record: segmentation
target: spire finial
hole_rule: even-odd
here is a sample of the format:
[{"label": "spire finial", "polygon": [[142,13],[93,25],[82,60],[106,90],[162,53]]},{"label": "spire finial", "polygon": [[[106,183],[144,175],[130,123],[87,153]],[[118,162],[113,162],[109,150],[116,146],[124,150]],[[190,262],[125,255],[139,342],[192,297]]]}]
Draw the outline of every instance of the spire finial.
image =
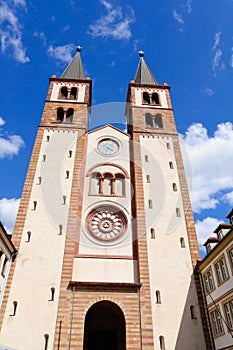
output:
[{"label": "spire finial", "polygon": [[140,57],[144,57],[144,52],[145,51],[141,50],[138,52]]},{"label": "spire finial", "polygon": [[79,45],[77,47],[77,52],[81,52],[82,47]]}]

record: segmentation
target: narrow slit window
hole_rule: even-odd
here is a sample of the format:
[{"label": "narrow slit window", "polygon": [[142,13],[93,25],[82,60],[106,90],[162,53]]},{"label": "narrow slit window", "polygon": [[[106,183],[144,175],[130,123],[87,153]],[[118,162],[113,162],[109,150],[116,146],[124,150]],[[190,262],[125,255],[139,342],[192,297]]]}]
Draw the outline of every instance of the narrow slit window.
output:
[{"label": "narrow slit window", "polygon": [[47,134],[46,141],[49,142],[50,138],[49,134],[48,136]]},{"label": "narrow slit window", "polygon": [[66,171],[66,179],[70,178],[69,177],[69,171]]},{"label": "narrow slit window", "polygon": [[169,167],[170,169],[174,169],[173,162],[169,162]]},{"label": "narrow slit window", "polygon": [[146,175],[146,182],[149,183],[151,182],[150,177],[150,175]]},{"label": "narrow slit window", "polygon": [[159,290],[157,290],[156,293],[156,302],[157,304],[161,304],[161,294]]},{"label": "narrow slit window", "polygon": [[16,316],[17,307],[18,305],[17,301],[13,301],[13,311],[11,315],[9,316]]},{"label": "narrow slit window", "polygon": [[171,149],[170,143],[166,143],[167,149],[171,150],[169,149]]},{"label": "narrow slit window", "polygon": [[149,162],[149,158],[148,155],[145,155],[145,162]]},{"label": "narrow slit window", "polygon": [[38,178],[38,185],[40,185],[42,180],[42,177],[40,175]]},{"label": "narrow slit window", "polygon": [[47,161],[46,160],[46,155],[43,155],[42,158],[43,162]]},{"label": "narrow slit window", "polygon": [[44,350],[48,350],[48,346],[49,336],[50,335],[46,334],[44,336]]},{"label": "narrow slit window", "polygon": [[35,211],[37,207],[37,201],[33,201],[33,210]]},{"label": "narrow slit window", "polygon": [[151,231],[151,239],[155,239],[155,232],[154,228],[151,228],[150,233]]},{"label": "narrow slit window", "polygon": [[67,204],[66,203],[67,198],[64,194],[63,199],[63,205]]},{"label": "narrow slit window", "polygon": [[176,183],[173,183],[172,186],[174,192],[178,191],[177,190],[177,186]]},{"label": "narrow slit window", "polygon": [[27,241],[25,242],[29,243],[31,239],[31,231],[28,231],[27,234]]},{"label": "narrow slit window", "polygon": [[151,199],[148,200],[148,205],[150,209],[153,208],[153,203]]},{"label": "narrow slit window", "polygon": [[52,287],[50,290],[50,300],[48,301],[54,301],[55,292],[55,288]]},{"label": "narrow slit window", "polygon": [[72,152],[73,151],[69,150],[68,155],[69,158],[73,157],[72,156]]},{"label": "narrow slit window", "polygon": [[183,237],[180,237],[180,244],[181,248],[185,248],[185,241]]},{"label": "narrow slit window", "polygon": [[59,235],[62,235],[63,231],[63,225],[60,224],[59,227]]},{"label": "narrow slit window", "polygon": [[196,313],[194,305],[191,305],[190,307],[190,311],[191,319],[197,319],[196,314]]},{"label": "narrow slit window", "polygon": [[159,339],[160,350],[165,350],[165,340],[163,336],[160,336]]},{"label": "narrow slit window", "polygon": [[176,208],[176,215],[177,217],[181,217],[181,215],[180,208]]}]

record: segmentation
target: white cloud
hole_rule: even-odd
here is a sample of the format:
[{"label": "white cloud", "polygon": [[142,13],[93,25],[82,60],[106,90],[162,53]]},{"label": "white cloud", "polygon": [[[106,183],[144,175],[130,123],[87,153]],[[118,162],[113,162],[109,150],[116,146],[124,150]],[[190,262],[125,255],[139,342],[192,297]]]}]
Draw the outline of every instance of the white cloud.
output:
[{"label": "white cloud", "polygon": [[223,61],[222,60],[222,51],[221,49],[217,49],[214,55],[214,57],[212,63],[212,69],[214,76],[217,76],[217,73],[220,71],[225,69],[225,65]]},{"label": "white cloud", "polygon": [[231,51],[230,64],[231,68],[233,68],[233,48],[232,46]]},{"label": "white cloud", "polygon": [[221,32],[217,32],[215,35],[214,40],[214,44],[212,48],[214,51],[219,45],[221,36]]},{"label": "white cloud", "polygon": [[[222,201],[222,197],[224,196],[224,200],[231,204],[231,195],[226,195],[233,190],[233,164],[232,160],[233,138],[233,124],[229,122],[218,124],[217,129],[212,137],[208,136],[207,130],[202,124],[198,123],[191,125],[186,132],[185,135],[181,135],[192,169],[192,185],[190,189],[191,200],[193,209],[196,213],[200,213],[203,209],[214,209]],[[184,159],[186,171],[189,170],[186,162]]]},{"label": "white cloud", "polygon": [[135,20],[134,12],[132,8],[130,7],[127,8],[127,14],[124,14],[122,7],[119,6],[113,7],[111,3],[105,0],[99,0],[102,4],[107,12],[107,14],[99,19],[93,24],[90,25],[88,33],[94,37],[112,38],[118,40],[127,40],[131,38],[132,34],[130,26]]},{"label": "white cloud", "polygon": [[13,198],[9,199],[5,198],[2,198],[0,201],[0,222],[1,220],[8,234],[12,233],[19,205],[20,199]]},{"label": "white cloud", "polygon": [[226,194],[222,197],[222,201],[223,200],[230,204],[230,206],[232,206],[233,208],[233,191],[231,192],[230,192]]},{"label": "white cloud", "polygon": [[202,89],[201,92],[202,93],[205,95],[211,96],[215,93],[214,90],[208,87],[206,87]]},{"label": "white cloud", "polygon": [[189,0],[184,4],[181,4],[181,7],[185,8],[188,14],[190,14],[192,11],[192,2],[193,1]]},{"label": "white cloud", "polygon": [[[5,133],[1,134],[0,135],[0,159],[11,157],[18,154],[20,149],[21,148],[25,145],[23,139],[18,135],[11,135],[9,136]],[[5,124],[5,120],[1,117],[0,118],[0,126],[2,126]]]},{"label": "white cloud", "polygon": [[0,126],[3,126],[5,124],[5,120],[1,117],[0,118]]},{"label": "white cloud", "polygon": [[217,220],[216,218],[208,217],[203,220],[197,220],[196,224],[195,222],[196,230],[201,251],[205,252],[205,247],[203,247],[203,245],[207,239],[211,236],[214,237],[217,235],[212,232],[217,228],[221,221]]},{"label": "white cloud", "polygon": [[72,57],[72,52],[74,51],[75,47],[75,45],[73,44],[68,44],[63,46],[53,47],[54,46],[50,45],[47,51],[50,56],[60,61],[68,63],[71,61]]},{"label": "white cloud", "polygon": [[25,1],[21,0],[16,0],[12,2],[8,1],[8,3],[5,1],[0,1],[0,23],[1,27],[0,32],[0,41],[1,49],[2,53],[10,52],[13,57],[17,61],[21,63],[25,63],[30,61],[26,54],[26,50],[23,45],[22,38],[21,26],[19,22],[18,18],[16,14],[18,5],[24,8],[26,7]]},{"label": "white cloud", "polygon": [[184,24],[184,20],[181,14],[178,14],[176,10],[173,10],[173,16],[176,21],[181,24]]}]

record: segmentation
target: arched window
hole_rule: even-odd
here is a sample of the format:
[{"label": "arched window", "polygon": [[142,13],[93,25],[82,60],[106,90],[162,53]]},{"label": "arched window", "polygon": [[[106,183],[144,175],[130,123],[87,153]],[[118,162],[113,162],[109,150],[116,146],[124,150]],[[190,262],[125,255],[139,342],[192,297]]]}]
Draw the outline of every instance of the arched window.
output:
[{"label": "arched window", "polygon": [[196,314],[196,313],[194,305],[191,305],[190,307],[190,311],[191,319],[197,319]]},{"label": "arched window", "polygon": [[57,110],[57,121],[59,122],[63,122],[64,118],[64,111],[62,107],[59,107]]},{"label": "arched window", "polygon": [[72,87],[71,90],[70,95],[70,99],[76,99],[77,97],[77,88],[76,87]]},{"label": "arched window", "polygon": [[101,193],[100,188],[100,174],[96,173],[94,173],[91,178],[91,188],[90,192],[92,195],[99,194]]},{"label": "arched window", "polygon": [[173,191],[177,191],[177,187],[176,183],[173,183],[172,185]]},{"label": "arched window", "polygon": [[150,233],[151,231],[151,239],[155,239],[155,232],[154,228],[151,228]]},{"label": "arched window", "polygon": [[181,248],[185,248],[185,241],[183,237],[180,237],[180,242]]},{"label": "arched window", "polygon": [[61,89],[61,99],[67,99],[68,93],[67,87],[63,86]]},{"label": "arched window", "polygon": [[158,105],[159,103],[160,105],[159,101],[159,97],[158,93],[153,93],[152,96],[152,104]]},{"label": "arched window", "polygon": [[103,184],[103,194],[106,195],[111,195],[112,193],[112,175],[110,174],[106,174],[104,175]]},{"label": "arched window", "polygon": [[115,195],[118,196],[125,196],[125,179],[123,175],[121,174],[117,174],[115,177]]},{"label": "arched window", "polygon": [[160,114],[156,114],[154,118],[154,127],[157,128],[163,128],[162,115]]},{"label": "arched window", "polygon": [[66,115],[66,122],[68,123],[72,123],[73,122],[74,110],[73,108],[69,108]]},{"label": "arched window", "polygon": [[163,336],[160,336],[159,339],[160,348],[161,350],[165,350],[165,340]]},{"label": "arched window", "polygon": [[156,293],[156,302],[157,304],[161,304],[161,295],[159,290],[157,290]]},{"label": "arched window", "polygon": [[152,115],[150,113],[146,113],[145,115],[146,127],[153,127],[153,122]]},{"label": "arched window", "polygon": [[143,92],[143,104],[150,104],[150,98],[148,93],[147,92]]}]

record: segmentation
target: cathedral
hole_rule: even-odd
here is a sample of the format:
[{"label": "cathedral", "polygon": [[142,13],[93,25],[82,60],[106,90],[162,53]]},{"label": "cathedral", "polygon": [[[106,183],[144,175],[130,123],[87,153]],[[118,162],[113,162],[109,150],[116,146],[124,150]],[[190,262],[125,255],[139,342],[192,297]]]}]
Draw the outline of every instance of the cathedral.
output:
[{"label": "cathedral", "polygon": [[199,257],[199,251],[179,142],[170,95],[170,88],[167,83],[159,84],[146,62],[142,51],[138,52],[140,56],[134,80],[129,82],[125,111],[127,127],[126,132],[108,124],[88,132],[88,124],[92,95],[92,80],[85,76],[79,46],[76,54],[59,79],[55,74],[50,78],[48,91],[26,178],[12,239],[18,253],[16,259],[12,262],[1,308],[0,323],[0,345],[9,350],[197,350],[212,349],[202,301],[201,288],[194,273],[194,268]]}]

